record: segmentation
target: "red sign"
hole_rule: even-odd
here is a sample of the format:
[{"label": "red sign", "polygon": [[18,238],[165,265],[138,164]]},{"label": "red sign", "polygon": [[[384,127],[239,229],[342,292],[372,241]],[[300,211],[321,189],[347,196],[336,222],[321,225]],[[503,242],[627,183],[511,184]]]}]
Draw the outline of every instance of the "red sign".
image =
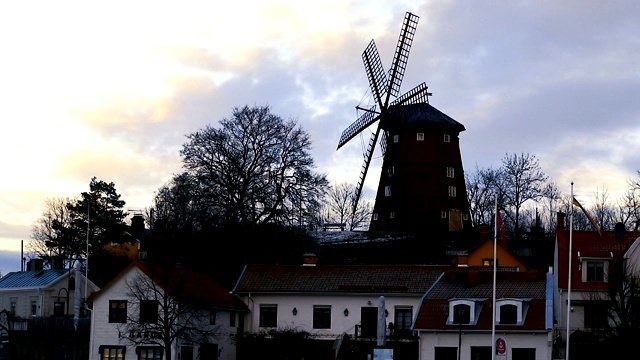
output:
[{"label": "red sign", "polygon": [[498,338],[496,341],[496,353],[501,355],[506,353],[506,347],[507,349],[506,341],[502,338]]}]

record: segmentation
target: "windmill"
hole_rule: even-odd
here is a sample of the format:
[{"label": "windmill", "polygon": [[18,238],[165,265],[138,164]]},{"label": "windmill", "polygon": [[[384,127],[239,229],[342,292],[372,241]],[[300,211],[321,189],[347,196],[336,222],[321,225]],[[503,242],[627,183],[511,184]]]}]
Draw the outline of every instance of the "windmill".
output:
[{"label": "windmill", "polygon": [[[416,130],[417,124],[430,123],[426,133],[432,134],[434,128],[438,134],[444,129],[457,139],[457,134],[464,130],[464,126],[428,104],[428,98],[431,94],[424,82],[400,96],[400,90],[419,17],[407,11],[405,15],[390,69],[386,73],[373,39],[362,54],[363,61],[371,92],[376,104],[367,108],[355,106],[362,114],[342,132],[337,148],[339,149],[364,130],[377,123],[376,130],[372,132],[370,139],[364,154],[364,160],[356,188],[355,200],[352,204],[352,214],[355,214],[376,145],[379,142],[383,158],[383,170],[387,169],[389,174],[394,173],[396,168],[404,167],[404,174],[389,181],[382,173],[372,220],[377,220],[377,210],[384,211],[389,217],[394,218],[396,213],[395,208],[416,211],[411,217],[417,219],[425,212],[423,205],[416,204],[414,200],[415,196],[404,190],[405,196],[389,198],[390,183],[406,187],[419,185],[415,181],[416,176],[433,170],[425,170],[443,165],[439,159],[434,159],[431,154],[451,151],[440,147],[428,149],[418,148],[405,142],[401,145],[395,147],[399,133]],[[393,142],[395,148],[392,155],[387,154],[388,145]],[[433,195],[424,195],[421,202],[433,201]],[[461,160],[454,166],[459,168],[459,175],[463,174]],[[439,204],[446,207],[451,207],[444,198]],[[461,211],[468,211],[468,205],[455,206],[462,207]],[[407,159],[412,157],[411,166],[406,165]],[[403,150],[400,146],[412,146]],[[394,136],[393,141],[389,141],[390,136]],[[424,131],[422,141],[432,137],[424,138]],[[464,179],[461,186],[464,190]],[[375,227],[373,221],[370,228]],[[396,224],[403,223],[397,220]]]}]

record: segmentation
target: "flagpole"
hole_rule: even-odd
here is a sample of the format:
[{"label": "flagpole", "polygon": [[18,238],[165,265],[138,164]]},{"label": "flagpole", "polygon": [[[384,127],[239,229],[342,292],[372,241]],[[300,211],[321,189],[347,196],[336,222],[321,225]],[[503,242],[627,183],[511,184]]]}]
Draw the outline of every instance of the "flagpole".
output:
[{"label": "flagpole", "polygon": [[[495,220],[494,233],[493,256],[493,287],[492,326],[492,359],[495,360],[496,351],[495,346],[496,342],[495,337],[495,331],[496,309],[496,288],[497,258],[497,245],[498,211],[498,199],[496,195],[495,204]],[[504,245],[504,239],[502,239],[503,243]]]},{"label": "flagpole", "polygon": [[573,187],[574,183],[571,181],[571,193],[570,214],[569,227],[570,225],[569,234],[569,245],[568,268],[568,289],[567,294],[566,327],[566,341],[565,356],[566,360],[569,360],[570,338],[570,324],[571,302],[571,294],[572,272],[572,248],[573,208],[573,201],[574,197],[573,192]]},{"label": "flagpole", "polygon": [[88,285],[88,281],[89,253],[89,247],[90,219],[90,202],[88,202],[87,221],[87,226],[86,247],[86,256],[85,277],[85,286],[84,291],[85,303],[85,307],[86,305],[86,301],[88,297],[87,292]]}]

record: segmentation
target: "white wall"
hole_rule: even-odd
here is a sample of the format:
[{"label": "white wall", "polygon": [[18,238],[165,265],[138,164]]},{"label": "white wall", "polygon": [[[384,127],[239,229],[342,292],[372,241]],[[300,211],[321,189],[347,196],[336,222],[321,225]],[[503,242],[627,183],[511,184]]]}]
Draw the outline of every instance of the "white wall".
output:
[{"label": "white wall", "polygon": [[[126,283],[126,279],[132,279],[140,270],[134,267],[121,278],[113,282],[105,292],[96,298],[93,304],[91,320],[90,360],[101,360],[99,352],[100,345],[126,345],[126,359],[136,359],[135,346],[125,343],[121,343],[118,337],[117,324],[109,323],[109,300],[124,300],[133,301],[133,299],[126,296],[128,289]],[[220,355],[219,360],[236,360],[236,348],[231,339],[236,333],[237,328],[229,328],[229,311],[218,311],[216,318],[216,325],[220,325],[220,334],[215,343],[217,342]],[[180,348],[181,343],[175,343],[172,350],[173,359],[187,360],[182,357],[178,357],[178,353]],[[198,355],[198,344],[193,344],[194,350],[194,358]],[[133,310],[130,306],[127,310],[129,314]]]},{"label": "white wall", "polygon": [[[312,295],[286,294],[268,295],[254,294],[250,297],[244,297],[243,301],[248,305],[250,311],[246,318],[245,327],[246,331],[255,333],[261,330],[259,326],[260,304],[277,304],[278,308],[277,319],[279,329],[292,328],[315,334],[324,335],[326,339],[335,339],[345,333],[354,335],[356,326],[360,324],[361,307],[378,307],[379,295],[365,294]],[[384,295],[385,307],[388,311],[387,324],[394,321],[394,312],[395,306],[411,306],[415,316],[421,296],[402,296]],[[313,305],[331,305],[331,329],[313,329]],[[297,316],[292,315],[292,310],[295,306],[297,310]],[[349,316],[344,315],[344,309],[349,309]]]},{"label": "white wall", "polygon": [[[461,360],[467,360],[471,358],[471,347],[492,346],[492,335],[490,331],[488,332],[465,331],[463,330],[461,334],[457,331],[433,333],[435,332],[421,332],[419,337],[420,345],[420,360],[434,360],[435,347],[453,347],[458,348],[459,340],[461,338]],[[532,332],[514,333],[506,333],[495,332],[495,339],[502,338],[506,340],[507,346],[507,359],[512,359],[512,352],[513,348],[536,348],[536,360],[551,360],[552,350],[551,333],[536,333]]]}]

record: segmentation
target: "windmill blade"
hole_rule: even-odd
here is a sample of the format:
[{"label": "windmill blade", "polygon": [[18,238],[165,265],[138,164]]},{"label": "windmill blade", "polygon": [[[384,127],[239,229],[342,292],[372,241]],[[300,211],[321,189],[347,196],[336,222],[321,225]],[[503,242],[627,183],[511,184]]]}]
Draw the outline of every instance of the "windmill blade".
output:
[{"label": "windmill blade", "polygon": [[374,40],[371,41],[365,50],[362,55],[363,62],[370,86],[371,91],[381,109],[383,107],[382,99],[387,89],[387,78],[376,46]]},{"label": "windmill blade", "polygon": [[376,106],[374,106],[368,110],[364,113],[354,122],[350,125],[342,132],[338,145],[337,150],[363,130],[365,129],[378,120],[379,114],[375,110]]},{"label": "windmill blade", "polygon": [[392,64],[389,70],[389,88],[387,91],[387,96],[384,104],[388,105],[390,96],[397,97],[400,89],[409,55],[409,53],[413,40],[419,17],[407,11],[403,24],[397,45]]},{"label": "windmill blade", "polygon": [[375,147],[376,142],[380,132],[380,127],[379,125],[375,133],[372,133],[366,152],[364,155],[364,162],[361,171],[358,183],[357,182],[355,197],[352,206],[352,216],[356,214],[358,204],[361,194],[364,183]]},{"label": "windmill blade", "polygon": [[398,98],[393,101],[390,106],[397,106],[411,104],[424,103],[428,103],[428,96],[431,96],[432,94],[428,92],[428,86],[423,82]]}]

